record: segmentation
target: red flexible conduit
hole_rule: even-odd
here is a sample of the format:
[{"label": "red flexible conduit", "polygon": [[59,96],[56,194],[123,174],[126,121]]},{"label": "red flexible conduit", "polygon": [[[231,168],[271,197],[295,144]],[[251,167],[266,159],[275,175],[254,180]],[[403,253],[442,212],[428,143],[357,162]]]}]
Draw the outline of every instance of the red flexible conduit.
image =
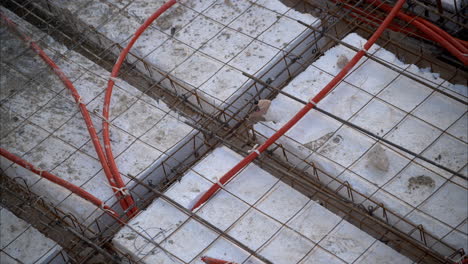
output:
[{"label": "red flexible conduit", "polygon": [[[466,42],[455,38],[450,35],[438,27],[427,21],[418,17],[408,15],[401,11],[397,13],[398,17],[407,22],[415,26],[424,33],[429,38],[438,43],[449,51],[453,55],[459,59],[464,65],[468,65],[468,51]],[[388,12],[393,8],[379,0],[367,0],[365,1]]]},{"label": "red flexible conduit", "polygon": [[78,186],[77,186],[54,175],[46,171],[43,171],[33,166],[33,165],[2,148],[0,148],[0,155],[13,162],[31,171],[39,176],[59,185],[69,190],[73,193],[90,202],[100,208],[113,217],[120,221],[119,216],[116,212],[102,201]]},{"label": "red flexible conduit", "polygon": [[194,210],[209,199],[220,187],[220,185],[224,184],[256,158],[290,129],[303,117],[321,101],[345,76],[365,54],[381,35],[386,28],[397,14],[406,0],[399,0],[389,14],[376,31],[366,43],[361,51],[360,50],[334,78],[307,104],[291,119],[282,127],[269,138],[258,148],[247,156],[223,176],[219,181],[220,184],[213,184],[210,189],[205,192],[203,196],[199,199],[191,209]]},{"label": "red flexible conduit", "polygon": [[[55,63],[40,47],[27,36],[18,30],[16,24],[3,14],[0,12],[0,17],[5,21],[9,28],[10,28],[16,32],[24,42],[29,44],[30,48],[34,50],[53,70],[65,85],[71,92],[75,100],[79,107],[85,121],[86,125],[94,146],[107,178],[123,209],[126,210],[129,205],[123,199],[119,199],[121,195],[119,189],[124,186],[118,186],[107,163],[107,160],[101,146],[96,132],[90,116],[85,104],[81,100],[81,98],[76,89],[72,83]],[[69,190],[75,193],[83,192],[85,190],[73,185],[73,190]],[[132,213],[130,211],[126,213],[130,217],[132,217]]]},{"label": "red flexible conduit", "polygon": [[[138,29],[134,34],[132,38],[125,48],[121,52],[112,70],[110,79],[109,79],[104,99],[103,114],[104,119],[103,124],[103,136],[104,146],[108,159],[109,165],[116,180],[116,184],[120,187],[126,186],[125,185],[120,176],[120,174],[116,165],[115,162],[110,141],[109,124],[108,122],[109,118],[109,114],[110,104],[112,93],[113,87],[115,83],[114,78],[116,78],[123,63],[130,50],[134,44],[140,36],[151,24],[157,18],[173,5],[177,2],[175,0],[171,0],[163,5],[144,22]],[[126,200],[129,205],[132,205],[134,202],[131,196],[126,196]]]}]

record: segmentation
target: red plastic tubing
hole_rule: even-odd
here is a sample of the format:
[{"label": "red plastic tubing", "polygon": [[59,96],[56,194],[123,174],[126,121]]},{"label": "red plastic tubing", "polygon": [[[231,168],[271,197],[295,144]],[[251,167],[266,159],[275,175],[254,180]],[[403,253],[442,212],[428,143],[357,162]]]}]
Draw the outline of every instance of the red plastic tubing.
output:
[{"label": "red plastic tubing", "polygon": [[[466,42],[455,38],[450,35],[441,29],[429,22],[425,20],[418,17],[408,15],[402,12],[398,12],[397,16],[403,20],[415,26],[425,34],[429,38],[438,43],[446,49],[453,55],[459,59],[464,65],[468,65],[468,60],[467,47]],[[379,0],[367,0],[365,1],[388,12],[393,8]]]},{"label": "red plastic tubing", "polygon": [[362,50],[360,50],[334,78],[291,119],[260,146],[256,150],[252,152],[241,161],[223,176],[219,181],[220,184],[215,184],[211,186],[195,204],[191,209],[192,210],[196,209],[210,198],[220,187],[220,185],[224,184],[245,167],[249,164],[290,129],[303,117],[321,101],[345,76],[365,54],[381,35],[396,15],[406,0],[398,0],[398,1],[386,18],[370,38],[365,44]]},{"label": "red plastic tubing", "polygon": [[[156,19],[168,9],[176,3],[176,0],[171,0],[166,3],[162,6],[154,13],[139,27],[130,41],[127,45],[121,52],[112,70],[110,79],[108,81],[107,87],[104,100],[103,113],[104,120],[103,121],[103,138],[104,146],[108,160],[110,168],[114,176],[117,185],[121,188],[125,185],[120,176],[120,174],[116,165],[110,141],[109,122],[109,113],[110,105],[112,94],[113,87],[115,83],[114,78],[118,77],[119,71],[124,61],[130,50],[134,44],[143,32],[150,26],[152,22]],[[131,196],[126,196],[125,200],[130,207],[134,202]]]},{"label": "red plastic tubing", "polygon": [[33,165],[2,148],[0,148],[0,155],[17,164],[48,180],[65,188],[69,190],[73,193],[90,202],[103,210],[110,215],[120,221],[119,216],[115,211],[99,199],[94,196],[81,188],[52,174],[46,171],[43,171],[33,166]]},{"label": "red plastic tubing", "polygon": [[[4,20],[10,29],[14,30],[21,39],[26,43],[51,67],[67,88],[71,91],[72,95],[79,107],[84,119],[95,149],[104,170],[106,176],[114,192],[119,197],[120,193],[119,188],[123,187],[117,185],[115,180],[107,163],[107,160],[101,146],[91,118],[85,104],[82,102],[81,97],[72,83],[50,57],[34,42],[27,36],[18,30],[16,24],[3,14],[1,12],[0,17]],[[85,191],[78,187],[73,185],[73,186],[71,191],[75,193],[81,193]],[[124,200],[119,199],[121,205],[125,211],[128,207]],[[132,217],[132,212],[127,212],[128,217]]]}]

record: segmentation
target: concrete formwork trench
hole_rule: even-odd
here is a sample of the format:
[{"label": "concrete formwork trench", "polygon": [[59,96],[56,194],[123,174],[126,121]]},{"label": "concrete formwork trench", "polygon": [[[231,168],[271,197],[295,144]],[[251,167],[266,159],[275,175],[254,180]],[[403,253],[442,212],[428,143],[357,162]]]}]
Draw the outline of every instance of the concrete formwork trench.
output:
[{"label": "concrete formwork trench", "polygon": [[[456,65],[439,72],[446,64],[395,44],[398,40],[385,35],[318,106],[322,111],[313,110],[257,160],[245,168],[193,214],[189,210],[195,201],[253,148],[274,133],[337,74],[367,40],[366,27],[340,20],[333,6],[325,13],[316,12],[320,8],[305,1],[257,1],[180,1],[154,22],[138,41],[127,58],[114,88],[110,116],[111,144],[119,171],[138,207],[144,210],[128,223],[120,225],[102,210],[72,193],[1,157],[2,176],[17,182],[18,186],[39,197],[53,213],[52,218],[62,215],[64,228],[83,240],[77,248],[61,240],[58,245],[35,230],[29,241],[45,241],[28,255],[24,254],[29,236],[16,235],[10,226],[21,206],[8,206],[9,198],[2,198],[1,229],[12,241],[1,247],[2,261],[30,263],[30,258],[42,254],[37,263],[92,262],[103,257],[108,261],[138,263],[202,263],[200,257],[206,256],[242,263],[443,263],[445,258],[458,259],[468,247],[467,212],[467,138],[468,128],[466,71]],[[124,216],[103,171],[76,103],[59,78],[18,36],[1,24],[1,147],[91,193]],[[9,1],[0,11],[43,48],[71,80],[85,102],[99,135],[102,129],[102,103],[112,64],[141,24],[163,1],[41,1]],[[259,123],[246,118],[255,108],[254,101],[271,98],[272,104]],[[355,125],[461,175],[457,176],[348,125]]]}]

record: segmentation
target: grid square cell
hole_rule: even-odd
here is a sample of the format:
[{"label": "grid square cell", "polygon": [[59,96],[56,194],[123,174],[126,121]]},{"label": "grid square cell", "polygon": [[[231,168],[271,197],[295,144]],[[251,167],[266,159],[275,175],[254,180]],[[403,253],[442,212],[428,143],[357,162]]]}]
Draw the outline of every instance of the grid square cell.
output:
[{"label": "grid square cell", "polygon": [[315,247],[311,252],[305,259],[305,260],[300,263],[302,264],[344,264],[346,263],[339,258],[319,247]]},{"label": "grid square cell", "polygon": [[190,219],[178,230],[169,237],[164,243],[164,247],[170,252],[184,261],[189,262],[195,257],[211,243],[216,239],[218,235],[213,231],[203,225],[192,219]]},{"label": "grid square cell", "polygon": [[423,156],[440,164],[455,171],[458,171],[466,165],[468,161],[468,147],[466,143],[460,141],[445,133],[441,137],[436,140],[424,153],[423,151]]},{"label": "grid square cell", "polygon": [[221,63],[199,53],[196,53],[193,55],[174,70],[173,75],[194,87],[199,87],[211,77],[218,71],[220,70],[223,65]]},{"label": "grid square cell", "polygon": [[386,134],[399,122],[404,118],[405,112],[402,111],[380,100],[376,99],[372,99],[371,102],[360,111],[356,115],[351,121],[353,123],[365,129],[370,131],[379,136],[382,136]]},{"label": "grid square cell", "polygon": [[350,263],[353,262],[373,244],[374,242],[376,240],[366,233],[363,232],[358,228],[352,225],[345,221],[342,221],[338,226],[319,243],[321,246],[342,259]]},{"label": "grid square cell", "polygon": [[387,192],[391,193],[414,207],[418,206],[422,202],[435,192],[445,181],[445,179],[430,171],[416,164],[412,163],[407,167],[397,176],[391,181],[384,186],[384,188]]},{"label": "grid square cell", "polygon": [[225,230],[241,217],[241,215],[249,209],[248,205],[224,190],[220,190],[211,198],[209,202],[202,206],[197,212],[197,214],[206,220],[220,229]]},{"label": "grid square cell", "polygon": [[287,225],[294,230],[300,233],[306,237],[317,243],[323,238],[341,221],[341,217],[334,214],[325,208],[314,201],[310,201]]},{"label": "grid square cell", "polygon": [[[247,252],[225,239],[220,237],[202,253],[201,252],[200,256],[209,256],[213,258],[224,259],[229,259],[229,260],[237,263],[241,263],[246,260],[249,255]],[[194,264],[205,264],[200,258],[196,258],[195,260],[190,263]]]},{"label": "grid square cell", "polygon": [[225,28],[218,33],[215,37],[201,47],[200,51],[207,54],[212,57],[217,59],[225,63],[229,61],[237,55],[254,40],[252,38],[246,35],[238,32],[229,28]]},{"label": "grid square cell", "polygon": [[403,264],[409,264],[413,263],[411,260],[400,254],[388,246],[382,243],[375,243],[355,262],[362,264],[372,264],[376,263],[383,264],[390,264],[394,263]]},{"label": "grid square cell", "polygon": [[382,186],[383,185],[392,178],[405,166],[411,161],[387,147],[381,144],[377,143],[360,159],[351,167],[351,170],[372,183],[378,186]]},{"label": "grid square cell", "polygon": [[394,143],[398,145],[406,148],[414,152],[419,154],[433,142],[442,132],[438,128],[433,127],[422,121],[411,116],[406,116],[408,117],[391,130],[385,138]]},{"label": "grid square cell", "polygon": [[251,209],[248,213],[241,218],[227,233],[232,236],[250,248],[256,250],[266,242],[280,229],[281,225],[277,222],[266,216],[255,209]]},{"label": "grid square cell", "polygon": [[286,184],[280,181],[272,189],[269,193],[268,193],[257,203],[256,208],[279,221],[283,223],[287,222],[293,216],[307,203],[309,199]]},{"label": "grid square cell", "polygon": [[305,238],[286,227],[285,227],[272,239],[260,250],[260,254],[264,256],[268,259],[274,263],[283,264],[296,263],[300,260],[313,248],[314,244]]},{"label": "grid square cell", "polygon": [[414,115],[431,124],[437,127],[442,130],[446,129],[459,119],[461,115],[466,112],[467,108],[465,105],[446,96],[442,95],[438,93],[433,93],[430,97],[423,102],[414,112]]},{"label": "grid square cell", "polygon": [[336,132],[334,136],[327,141],[319,150],[319,154],[324,156],[345,167],[349,166],[354,162],[370,148],[374,142],[374,140],[348,127],[345,126]]},{"label": "grid square cell", "polygon": [[[448,182],[444,185],[426,201],[418,208],[429,215],[430,215],[439,219],[453,227],[456,227],[465,221],[468,214],[468,209],[466,206],[468,203],[468,199],[467,190],[460,186],[450,182]],[[452,201],[458,201],[455,203]]]},{"label": "grid square cell", "polygon": [[222,30],[224,26],[220,24],[215,21],[204,16],[198,16],[186,26],[181,30],[174,35],[174,37],[195,49],[199,48],[210,40],[214,36]]},{"label": "grid square cell", "polygon": [[276,49],[255,40],[247,46],[244,50],[231,61],[230,65],[242,71],[252,74],[256,73],[270,61],[279,51]]}]

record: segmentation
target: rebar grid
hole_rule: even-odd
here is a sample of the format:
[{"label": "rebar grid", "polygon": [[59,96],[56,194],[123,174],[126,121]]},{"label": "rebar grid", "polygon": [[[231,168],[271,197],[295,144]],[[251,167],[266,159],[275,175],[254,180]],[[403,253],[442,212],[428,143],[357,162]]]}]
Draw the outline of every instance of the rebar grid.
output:
[{"label": "rebar grid", "polygon": [[[203,113],[203,112],[202,104],[199,104],[198,107],[202,109],[197,111],[199,114],[203,119],[197,123],[196,127],[203,128],[210,127],[210,125],[220,117],[220,114],[216,117],[210,116]],[[206,134],[212,134],[216,135],[221,132],[227,133],[224,131],[228,130],[229,134],[230,135],[234,134],[238,139],[240,134],[241,135],[245,132],[240,129],[237,131],[231,128],[236,128],[236,124],[230,128],[227,128],[223,127],[217,131],[208,130],[207,129]],[[219,128],[219,123],[227,123],[227,121],[222,122],[224,121],[223,120],[234,120],[238,122],[242,122],[243,121],[243,117],[241,116],[237,116],[238,113],[233,114],[222,112],[221,111],[223,118],[220,118],[222,121],[217,123],[216,123]],[[129,66],[126,70],[125,74],[122,74],[122,79],[126,79],[129,78],[128,75],[133,75],[134,73],[133,68],[135,68],[135,64],[131,62],[131,66]],[[177,106],[183,108],[188,109],[187,107],[186,105],[187,103],[184,97],[184,96],[179,95],[174,96],[179,100]],[[103,58],[107,55],[110,55],[111,51],[111,47],[104,52],[98,55],[96,55],[96,58]],[[271,87],[265,87],[265,85],[263,85],[264,87],[257,89],[259,90],[263,89],[268,90],[271,94],[275,94],[277,93],[276,89],[272,89]],[[154,88],[159,87],[154,84],[147,89],[146,88],[145,92],[154,94]],[[350,20],[350,24],[354,24],[360,29],[361,29],[366,26],[356,23],[358,21],[354,20]],[[332,45],[340,42],[335,40],[331,40],[328,42],[328,46],[334,46]],[[274,148],[277,149],[282,149],[283,152],[288,153],[288,150],[283,148],[283,147],[278,145]],[[426,56],[420,55],[418,59],[420,58],[421,61],[425,61]],[[252,143],[247,139],[246,141],[245,137],[243,138],[244,144],[247,144]],[[125,175],[123,176],[129,177],[131,181],[132,180],[137,181],[131,176],[133,175]],[[189,109],[191,108],[196,110],[198,105],[192,105]],[[319,48],[320,55],[321,54],[327,49],[323,49]],[[398,47],[398,48],[404,50],[406,53],[407,51],[405,47]],[[100,64],[111,63],[106,61],[105,61],[101,61]],[[77,44],[77,48],[80,48],[80,46],[85,46],[80,43],[81,44]],[[166,186],[168,186],[174,181],[169,181]],[[252,100],[248,102],[247,101],[246,105],[250,105]],[[353,28],[349,28],[348,32],[352,32]],[[401,73],[403,74],[406,72],[402,68]],[[304,68],[308,66],[306,62],[303,67]],[[285,84],[281,84],[276,87],[281,87]],[[347,186],[348,190],[352,190],[352,188]],[[142,61],[144,61],[144,58],[138,58]],[[347,183],[340,183],[343,184],[339,186],[343,186]],[[161,191],[162,190],[166,189],[163,187],[161,187]],[[211,144],[210,144],[211,148],[215,145]],[[179,173],[179,177],[183,174]],[[347,34],[342,34],[341,37],[345,35]],[[257,86],[256,82],[253,85]],[[202,97],[201,101],[205,100]],[[235,134],[230,132],[235,131]],[[346,18],[340,17],[344,20]],[[373,55],[369,57],[372,59]],[[293,155],[292,152],[291,154],[287,154],[289,155]],[[178,83],[175,80],[174,83]],[[313,166],[313,163],[309,165]],[[324,190],[320,190],[321,193]],[[333,16],[330,16],[330,20],[331,18]],[[434,63],[437,65],[436,61]],[[393,45],[397,42],[394,42]],[[176,85],[180,85],[178,84],[173,84]],[[386,210],[384,209],[384,211],[388,211]],[[206,103],[210,104],[209,102]],[[208,152],[207,150],[205,153]],[[340,21],[339,18],[338,21]],[[61,33],[60,30],[59,33]],[[85,40],[82,41],[85,42]],[[386,45],[383,46],[386,47]],[[351,197],[353,197],[352,194]],[[204,155],[199,155],[202,156]]]}]

